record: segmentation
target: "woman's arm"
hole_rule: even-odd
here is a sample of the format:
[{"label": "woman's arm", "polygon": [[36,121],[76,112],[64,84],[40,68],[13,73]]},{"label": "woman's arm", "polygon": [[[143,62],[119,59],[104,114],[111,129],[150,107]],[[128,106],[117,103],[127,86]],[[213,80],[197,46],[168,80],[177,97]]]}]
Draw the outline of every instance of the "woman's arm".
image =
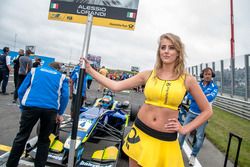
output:
[{"label": "woman's arm", "polygon": [[85,59],[86,72],[88,73],[95,79],[100,83],[111,90],[116,92],[132,88],[137,87],[137,86],[145,84],[151,72],[152,71],[147,71],[141,72],[134,76],[128,79],[120,81],[115,81],[108,78],[102,75],[92,68],[87,60]]},{"label": "woman's arm", "polygon": [[188,133],[197,128],[205,122],[211,117],[213,113],[212,108],[203,92],[198,84],[196,80],[193,76],[187,76],[186,85],[187,88],[190,93],[198,105],[199,109],[201,110],[201,114],[188,124],[179,129],[179,133],[184,134]]}]

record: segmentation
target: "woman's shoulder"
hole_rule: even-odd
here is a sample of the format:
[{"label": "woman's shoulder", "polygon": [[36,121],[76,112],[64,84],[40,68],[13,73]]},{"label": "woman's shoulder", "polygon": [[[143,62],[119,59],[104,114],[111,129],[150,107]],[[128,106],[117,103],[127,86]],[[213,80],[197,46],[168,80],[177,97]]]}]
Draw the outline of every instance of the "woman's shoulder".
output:
[{"label": "woman's shoulder", "polygon": [[198,82],[197,81],[195,77],[188,73],[184,73],[183,75],[185,76],[185,86],[188,91],[190,87],[193,83],[194,84]]},{"label": "woman's shoulder", "polygon": [[145,70],[140,72],[136,75],[139,76],[142,80],[143,78],[144,82],[146,82],[153,72],[155,70]]},{"label": "woman's shoulder", "polygon": [[186,79],[190,79],[194,78],[192,75],[187,72],[185,72],[181,75],[184,76],[185,76]]},{"label": "woman's shoulder", "polygon": [[154,69],[150,69],[152,70],[145,70],[139,73],[142,73],[146,75],[149,75],[154,72]]},{"label": "woman's shoulder", "polygon": [[149,70],[146,70],[141,72],[142,74],[143,75],[147,78],[149,78],[151,75],[152,74],[156,71],[153,69]]}]

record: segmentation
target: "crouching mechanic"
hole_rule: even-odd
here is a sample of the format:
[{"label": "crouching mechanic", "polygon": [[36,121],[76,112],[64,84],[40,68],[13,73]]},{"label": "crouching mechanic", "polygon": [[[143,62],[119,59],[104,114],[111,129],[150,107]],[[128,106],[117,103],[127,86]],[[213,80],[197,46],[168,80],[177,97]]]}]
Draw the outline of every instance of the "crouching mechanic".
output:
[{"label": "crouching mechanic", "polygon": [[68,84],[68,80],[65,75],[59,72],[60,68],[60,63],[56,62],[52,62],[49,66],[45,67],[32,68],[31,72],[28,74],[20,87],[18,91],[18,95],[21,103],[20,108],[22,112],[21,117],[19,131],[16,136],[14,140],[13,144],[6,166],[9,167],[14,167],[18,166],[19,159],[23,152],[27,141],[34,126],[39,119],[40,121],[40,132],[38,137],[37,148],[36,156],[34,164],[36,167],[40,167],[45,166],[48,154],[49,146],[50,143],[49,136],[53,129],[53,125],[57,122],[61,122],[63,119],[62,115],[66,108],[68,101],[69,97]]},{"label": "crouching mechanic", "polygon": [[[206,67],[208,68],[203,69],[201,75],[200,73],[200,78],[202,79],[199,83],[200,86],[202,90],[210,104],[214,101],[216,97],[218,92],[218,88],[216,84],[213,82],[212,78],[216,77],[213,71],[210,67]],[[197,156],[203,144],[205,131],[205,128],[208,122],[207,120],[205,123],[204,123],[196,129],[196,140],[193,146],[191,156],[189,160],[189,165],[194,166],[195,164],[195,159]],[[190,100],[191,101],[189,111],[184,122],[184,125],[188,124],[190,122],[200,115],[201,112],[196,102],[189,92],[187,95],[188,100]],[[184,142],[185,136],[186,135],[180,135],[179,138],[179,140],[181,148],[182,148]]]}]

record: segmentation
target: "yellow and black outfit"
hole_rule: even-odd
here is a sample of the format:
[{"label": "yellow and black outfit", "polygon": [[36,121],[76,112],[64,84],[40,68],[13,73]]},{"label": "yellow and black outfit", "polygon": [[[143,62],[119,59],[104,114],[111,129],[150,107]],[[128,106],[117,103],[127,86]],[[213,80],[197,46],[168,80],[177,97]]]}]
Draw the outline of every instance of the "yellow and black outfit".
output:
[{"label": "yellow and black outfit", "polygon": [[[182,155],[180,149],[179,143],[177,139],[177,133],[167,133],[158,131],[151,128],[146,125],[140,120],[137,118],[131,130],[125,139],[125,142],[122,148],[125,153],[131,158],[135,160],[140,165],[144,167],[184,167]],[[153,105],[172,109],[177,110],[185,94],[186,90],[184,82],[185,82],[185,74],[181,75],[178,79],[174,80],[163,80],[159,79],[156,75],[155,70],[153,70],[145,86],[144,95],[145,93],[145,103]]]}]

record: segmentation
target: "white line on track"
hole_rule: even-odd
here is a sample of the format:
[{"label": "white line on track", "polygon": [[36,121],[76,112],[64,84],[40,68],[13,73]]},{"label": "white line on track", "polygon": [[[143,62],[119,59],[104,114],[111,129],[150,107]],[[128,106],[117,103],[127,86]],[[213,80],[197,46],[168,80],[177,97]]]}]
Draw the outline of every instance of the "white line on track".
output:
[{"label": "white line on track", "polygon": [[[183,149],[187,156],[189,158],[191,154],[191,149],[186,142],[185,140],[183,144]],[[198,160],[198,158],[196,158],[195,166],[193,167],[202,167],[202,166]]]}]

